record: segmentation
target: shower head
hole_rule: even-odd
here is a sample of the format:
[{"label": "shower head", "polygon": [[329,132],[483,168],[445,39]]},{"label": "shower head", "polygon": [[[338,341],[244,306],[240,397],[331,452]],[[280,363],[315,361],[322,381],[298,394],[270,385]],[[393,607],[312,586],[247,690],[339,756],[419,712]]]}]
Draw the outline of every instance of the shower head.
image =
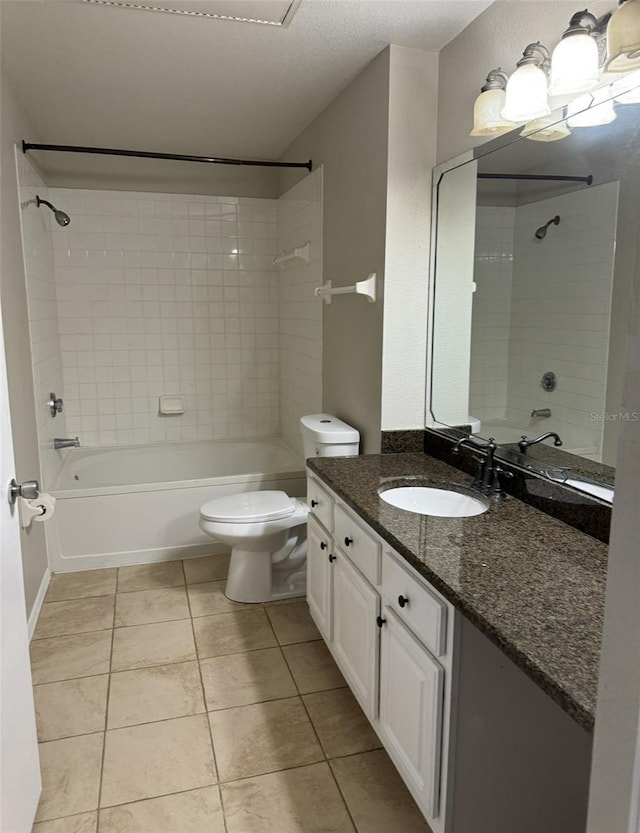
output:
[{"label": "shower head", "polygon": [[548,227],[553,224],[557,226],[560,222],[560,216],[556,215],[545,224],[536,230],[535,236],[538,240],[542,240],[546,237]]},{"label": "shower head", "polygon": [[62,211],[55,208],[55,206],[50,202],[41,198],[36,195],[36,204],[39,208],[43,204],[50,208],[54,215],[56,221],[60,226],[64,227],[69,225],[71,221],[69,215]]}]

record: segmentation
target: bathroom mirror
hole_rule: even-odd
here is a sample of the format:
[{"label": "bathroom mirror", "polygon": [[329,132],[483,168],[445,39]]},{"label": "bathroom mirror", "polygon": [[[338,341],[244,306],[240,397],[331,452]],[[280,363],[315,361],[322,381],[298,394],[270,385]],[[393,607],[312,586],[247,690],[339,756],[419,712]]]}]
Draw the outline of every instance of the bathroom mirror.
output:
[{"label": "bathroom mirror", "polygon": [[[470,425],[473,433],[483,438],[494,437],[500,446],[498,454],[562,481],[567,471],[580,473],[586,481],[613,484],[619,426],[623,420],[639,421],[640,414],[621,412],[622,375],[630,299],[635,271],[640,215],[640,88],[635,90],[636,104],[607,101],[586,111],[590,122],[610,122],[587,127],[567,126],[560,110],[554,120],[566,135],[559,141],[543,141],[521,136],[520,128],[481,147],[469,158],[438,169],[433,183],[435,203],[433,317],[428,427]],[[524,434],[530,440],[548,432],[559,435],[563,446],[555,448],[553,437],[527,448],[525,457],[518,443]]]}]

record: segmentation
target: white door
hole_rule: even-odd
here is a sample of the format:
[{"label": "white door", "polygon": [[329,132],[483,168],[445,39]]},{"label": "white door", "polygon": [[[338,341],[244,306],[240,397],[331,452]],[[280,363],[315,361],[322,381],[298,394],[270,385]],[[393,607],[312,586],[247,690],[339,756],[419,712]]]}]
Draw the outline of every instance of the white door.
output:
[{"label": "white door", "polygon": [[330,643],[332,639],[332,565],[334,557],[331,551],[331,538],[313,519],[309,517],[307,537],[308,542],[307,557],[307,599],[311,615],[325,640]]},{"label": "white door", "polygon": [[363,710],[370,720],[375,720],[377,714],[378,698],[379,632],[377,621],[380,609],[380,599],[378,595],[342,552],[338,551],[334,569],[333,634],[333,643],[330,647],[339,666]]},{"label": "white door", "polygon": [[0,317],[0,832],[5,833],[31,833],[41,788],[35,716],[30,667],[27,625],[17,507],[10,508],[8,500],[9,484],[15,473],[7,386],[4,344]]},{"label": "white door", "polygon": [[442,730],[444,669],[400,622],[389,608],[385,608],[383,614],[384,623],[381,636],[380,697],[380,730],[386,748],[419,805],[429,818],[435,818],[439,811],[441,734]]}]

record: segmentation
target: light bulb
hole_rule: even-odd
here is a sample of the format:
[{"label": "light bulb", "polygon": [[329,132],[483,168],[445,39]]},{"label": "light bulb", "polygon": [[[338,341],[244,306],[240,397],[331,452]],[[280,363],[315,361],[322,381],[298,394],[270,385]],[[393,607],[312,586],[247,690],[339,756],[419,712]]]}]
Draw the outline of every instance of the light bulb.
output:
[{"label": "light bulb", "polygon": [[520,134],[532,141],[545,142],[549,142],[558,141],[571,135],[571,131],[568,129],[566,121],[556,121],[557,116],[553,113],[550,117],[542,118],[531,121],[526,124]]},{"label": "light bulb", "polygon": [[596,42],[588,33],[572,35],[561,40],[556,47],[552,55],[551,74],[549,89],[550,95],[561,95],[579,93],[595,88],[600,81],[598,49]]},{"label": "light bulb", "polygon": [[528,63],[518,67],[509,79],[506,90],[506,102],[501,114],[504,119],[518,123],[530,121],[550,114],[547,91],[547,78],[545,72],[539,67],[532,63]]},{"label": "light bulb", "polygon": [[503,89],[490,89],[480,93],[474,104],[474,124],[470,135],[475,137],[480,136],[497,136],[514,129],[514,123],[504,119],[501,115],[502,110],[505,104],[505,93]]}]

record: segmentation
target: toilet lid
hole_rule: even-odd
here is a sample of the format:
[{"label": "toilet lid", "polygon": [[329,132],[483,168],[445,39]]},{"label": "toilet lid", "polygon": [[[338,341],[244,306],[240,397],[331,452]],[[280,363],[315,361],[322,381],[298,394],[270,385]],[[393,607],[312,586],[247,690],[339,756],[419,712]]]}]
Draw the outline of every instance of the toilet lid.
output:
[{"label": "toilet lid", "polygon": [[203,518],[213,521],[222,521],[228,523],[236,523],[275,520],[287,517],[295,511],[295,506],[285,491],[259,491],[231,495],[212,500],[201,507],[200,513]]}]

